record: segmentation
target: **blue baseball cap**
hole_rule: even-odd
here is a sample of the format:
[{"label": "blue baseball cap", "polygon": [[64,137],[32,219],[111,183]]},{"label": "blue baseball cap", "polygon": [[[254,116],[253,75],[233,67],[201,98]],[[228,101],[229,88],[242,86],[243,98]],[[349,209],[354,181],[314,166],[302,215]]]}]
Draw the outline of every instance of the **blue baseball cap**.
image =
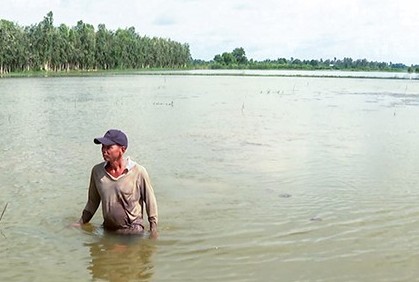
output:
[{"label": "blue baseball cap", "polygon": [[115,129],[111,129],[107,131],[103,137],[99,137],[94,139],[94,143],[97,144],[102,144],[108,146],[117,144],[118,145],[123,146],[127,148],[128,146],[128,140],[126,134],[121,131],[122,130]]}]

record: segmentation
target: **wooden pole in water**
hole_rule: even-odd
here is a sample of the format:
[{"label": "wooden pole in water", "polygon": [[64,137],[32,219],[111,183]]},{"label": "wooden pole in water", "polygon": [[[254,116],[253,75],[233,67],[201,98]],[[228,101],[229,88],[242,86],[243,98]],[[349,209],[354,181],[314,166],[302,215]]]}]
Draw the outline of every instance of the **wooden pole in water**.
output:
[{"label": "wooden pole in water", "polygon": [[8,204],[7,202],[4,208],[0,217],[0,222],[1,220],[2,219],[8,205]]}]

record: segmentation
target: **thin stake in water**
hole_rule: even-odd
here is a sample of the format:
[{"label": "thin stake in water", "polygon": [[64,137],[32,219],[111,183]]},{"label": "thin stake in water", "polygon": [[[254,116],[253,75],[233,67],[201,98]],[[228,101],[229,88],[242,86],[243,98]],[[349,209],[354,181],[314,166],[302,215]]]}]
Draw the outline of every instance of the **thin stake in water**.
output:
[{"label": "thin stake in water", "polygon": [[2,219],[8,205],[8,204],[7,202],[0,217],[0,222],[1,220]]},{"label": "thin stake in water", "polygon": [[[0,217],[0,222],[1,220],[2,219],[8,205],[8,204],[7,202],[4,208]],[[7,238],[3,233],[0,229],[1,236],[2,235],[6,240]]]}]

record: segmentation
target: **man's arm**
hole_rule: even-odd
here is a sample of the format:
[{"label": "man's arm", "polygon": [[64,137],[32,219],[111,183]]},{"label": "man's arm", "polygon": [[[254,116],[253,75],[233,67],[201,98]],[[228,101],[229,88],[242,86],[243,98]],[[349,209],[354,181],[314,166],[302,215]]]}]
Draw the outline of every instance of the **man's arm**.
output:
[{"label": "man's arm", "polygon": [[150,227],[150,234],[152,238],[157,238],[158,234],[157,232],[158,218],[158,212],[157,203],[153,188],[151,184],[150,178],[146,170],[144,168],[142,175],[141,188],[143,197],[143,201],[144,201]]},{"label": "man's arm", "polygon": [[82,215],[78,222],[78,223],[82,225],[83,224],[88,223],[92,218],[94,214],[93,214],[90,212],[84,209],[82,213]]},{"label": "man's arm", "polygon": [[82,213],[82,215],[78,222],[79,224],[83,224],[87,223],[91,220],[99,206],[100,202],[100,196],[98,192],[95,184],[93,170],[92,170],[88,192],[88,200],[84,209]]}]

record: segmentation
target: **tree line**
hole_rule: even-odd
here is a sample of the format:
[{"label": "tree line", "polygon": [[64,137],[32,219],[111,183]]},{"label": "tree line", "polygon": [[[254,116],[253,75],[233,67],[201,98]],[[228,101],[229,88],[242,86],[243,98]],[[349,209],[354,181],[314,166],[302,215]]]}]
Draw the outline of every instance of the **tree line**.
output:
[{"label": "tree line", "polygon": [[76,26],[70,27],[62,24],[57,27],[53,25],[53,13],[49,12],[42,21],[34,25],[22,27],[15,23],[2,19],[0,23],[0,74],[12,72],[29,71],[58,71],[81,70],[135,69],[148,68],[176,68],[183,67],[189,64],[191,60],[189,45],[162,38],[141,36],[136,32],[134,27],[122,29],[120,28],[115,31],[108,30],[103,23],[98,26],[97,30],[90,24],[78,21]]},{"label": "tree line", "polygon": [[299,60],[301,59],[291,57],[290,59],[283,58],[279,58],[275,60],[268,59],[261,61],[257,61],[252,59],[248,59],[243,48],[239,47],[234,49],[233,51],[215,55],[213,60],[210,61],[194,60],[193,63],[196,67],[205,67],[213,69],[283,69],[306,70],[345,70],[378,71],[402,71],[415,72],[419,73],[419,65],[406,66],[405,64],[400,63],[369,61],[366,59],[357,59],[347,58],[339,59],[335,58],[333,59],[318,60],[314,59],[308,60]]},{"label": "tree line", "polygon": [[107,29],[104,24],[99,24],[97,30],[90,24],[78,21],[76,26],[70,27],[64,24],[54,26],[53,13],[49,12],[42,21],[34,25],[22,27],[15,23],[0,19],[0,74],[13,72],[36,71],[103,70],[156,68],[182,68],[186,67],[218,69],[281,69],[324,70],[328,69],[341,70],[387,71],[398,71],[419,72],[419,65],[406,66],[400,63],[369,61],[365,59],[356,59],[348,58],[338,59],[302,60],[291,57],[290,59],[282,58],[259,61],[247,58],[245,51],[242,47],[236,48],[231,52],[225,52],[214,56],[213,60],[208,61],[192,59],[188,43],[181,43],[166,39],[155,37],[140,36],[133,27],[123,29],[119,28],[115,31]]}]

